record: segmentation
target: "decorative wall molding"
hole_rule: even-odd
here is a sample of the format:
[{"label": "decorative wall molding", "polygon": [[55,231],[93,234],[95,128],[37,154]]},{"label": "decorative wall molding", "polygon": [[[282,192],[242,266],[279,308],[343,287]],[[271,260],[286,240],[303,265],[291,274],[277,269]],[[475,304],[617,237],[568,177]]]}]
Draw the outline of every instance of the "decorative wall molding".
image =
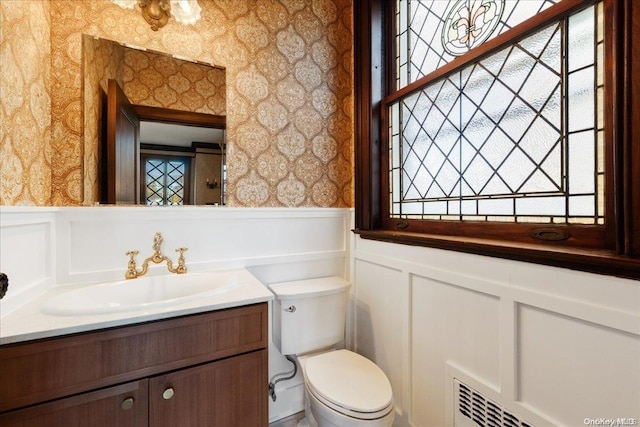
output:
[{"label": "decorative wall molding", "polygon": [[353,318],[349,326],[354,348],[378,363],[391,378],[397,405],[399,425],[424,426],[453,425],[453,379],[458,377],[534,426],[581,426],[585,418],[640,418],[640,383],[628,379],[640,377],[640,282],[475,255],[371,241],[355,237],[353,245]]},{"label": "decorative wall molding", "polygon": [[6,274],[9,279],[9,286],[7,294],[0,302],[0,316],[4,316],[26,302],[34,298],[43,291],[54,285],[56,267],[55,244],[55,208],[37,208],[7,207],[1,206],[0,211],[0,271]]}]

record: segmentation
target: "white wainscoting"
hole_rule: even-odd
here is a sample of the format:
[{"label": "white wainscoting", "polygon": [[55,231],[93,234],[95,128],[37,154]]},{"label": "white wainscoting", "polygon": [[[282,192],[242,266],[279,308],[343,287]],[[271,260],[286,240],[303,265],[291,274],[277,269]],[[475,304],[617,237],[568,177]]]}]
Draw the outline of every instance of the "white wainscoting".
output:
[{"label": "white wainscoting", "polygon": [[[145,207],[99,207],[95,208],[62,208],[56,217],[58,235],[56,251],[59,257],[57,283],[73,283],[100,280],[117,280],[123,278],[128,258],[125,252],[139,249],[138,264],[151,254],[154,232],[161,232],[164,240],[162,246],[163,253],[170,257],[177,257],[174,250],[179,247],[188,247],[185,257],[190,271],[200,271],[225,268],[252,267],[333,259],[345,257],[348,244],[345,229],[348,222],[349,209],[254,209],[244,208],[194,207],[151,208]],[[279,280],[305,273],[304,268],[297,272],[277,271],[264,279]],[[166,266],[152,266],[149,274],[164,274]]]},{"label": "white wainscoting", "polygon": [[[63,286],[76,283],[91,283],[124,279],[128,258],[124,253],[130,250],[139,250],[138,265],[151,254],[154,233],[158,231],[163,235],[162,253],[175,260],[177,256],[173,249],[187,247],[185,255],[187,268],[190,272],[245,267],[264,284],[334,275],[348,278],[350,263],[350,228],[352,213],[351,209],[285,208],[157,207],[102,207],[36,208],[2,207],[0,218],[0,270],[10,277],[9,292],[0,303],[0,317],[52,286]],[[270,420],[277,420],[303,410],[303,390],[301,376],[278,386],[278,400],[270,403]],[[290,364],[271,343],[269,350],[269,377],[290,369]],[[148,274],[166,274],[166,265],[153,265]]]},{"label": "white wainscoting", "polygon": [[0,208],[0,271],[6,274],[9,279],[9,288],[7,294],[0,302],[0,318],[31,299],[54,284],[55,268],[55,253],[54,249],[55,227],[55,208],[46,208],[38,209],[18,207],[4,207]]},{"label": "white wainscoting", "polygon": [[600,419],[640,419],[640,282],[532,264],[440,250],[377,242],[354,237],[352,242],[353,302],[348,341],[354,349],[375,361],[388,375],[392,383],[398,414],[395,426],[441,427],[465,425],[454,407],[454,377],[466,384],[531,426],[582,426]]}]

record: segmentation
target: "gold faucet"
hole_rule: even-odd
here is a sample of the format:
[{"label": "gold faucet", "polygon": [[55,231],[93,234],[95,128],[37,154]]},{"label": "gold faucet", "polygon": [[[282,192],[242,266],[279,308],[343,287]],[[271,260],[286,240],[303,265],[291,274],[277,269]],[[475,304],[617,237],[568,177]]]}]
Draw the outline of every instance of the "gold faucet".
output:
[{"label": "gold faucet", "polygon": [[133,279],[146,274],[148,267],[150,261],[158,264],[166,261],[168,270],[170,273],[183,274],[187,272],[185,264],[184,252],[188,249],[186,247],[182,247],[175,250],[180,253],[179,255],[176,268],[173,268],[173,262],[166,256],[162,255],[160,250],[163,239],[160,232],[156,232],[154,236],[152,249],[153,248],[154,252],[151,256],[145,259],[140,270],[137,270],[135,257],[140,251],[129,251],[125,254],[130,257],[127,270],[125,274],[125,279]]}]

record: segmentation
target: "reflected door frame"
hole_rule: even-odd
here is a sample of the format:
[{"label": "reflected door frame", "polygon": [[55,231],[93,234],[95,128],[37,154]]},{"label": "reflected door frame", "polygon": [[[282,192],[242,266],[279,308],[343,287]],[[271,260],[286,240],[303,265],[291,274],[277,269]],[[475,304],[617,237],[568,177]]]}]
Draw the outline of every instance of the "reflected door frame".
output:
[{"label": "reflected door frame", "polygon": [[[219,129],[226,129],[226,116],[215,115],[203,113],[192,112],[156,107],[140,105],[133,105],[134,110],[140,121],[155,122],[208,128]],[[189,181],[185,186],[185,204],[190,204],[194,199],[192,182],[194,171],[193,165],[189,161],[188,170]],[[146,186],[144,172],[141,172],[140,181],[140,204],[146,204],[144,188]],[[141,160],[141,168],[146,164]],[[181,157],[177,153],[176,157]]]},{"label": "reflected door frame", "polygon": [[107,120],[104,128],[106,144],[102,148],[103,167],[101,182],[101,203],[114,204],[131,204],[146,203],[139,183],[143,181],[140,151],[140,121],[155,122],[220,129],[226,129],[226,116],[215,115],[156,107],[131,104],[124,93],[115,80],[110,80],[106,100]]},{"label": "reflected door frame", "polygon": [[138,186],[130,184],[138,182],[140,174],[140,120],[137,113],[120,86],[114,79],[108,80],[107,97],[106,143],[103,147],[103,172],[101,202],[111,204],[137,204],[140,198]]}]

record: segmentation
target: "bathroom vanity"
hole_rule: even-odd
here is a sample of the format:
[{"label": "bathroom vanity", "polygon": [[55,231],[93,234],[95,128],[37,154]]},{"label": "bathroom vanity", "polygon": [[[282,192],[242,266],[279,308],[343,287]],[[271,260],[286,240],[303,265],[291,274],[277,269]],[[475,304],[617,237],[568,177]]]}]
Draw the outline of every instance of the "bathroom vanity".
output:
[{"label": "bathroom vanity", "polygon": [[217,427],[268,426],[268,303],[274,295],[245,269],[238,269],[176,275],[159,275],[128,281],[107,282],[97,284],[56,286],[0,318],[0,427]]},{"label": "bathroom vanity", "polygon": [[0,347],[0,425],[4,427],[59,427],[186,426],[264,426],[268,425],[267,302],[250,305],[56,337],[4,345]]}]

